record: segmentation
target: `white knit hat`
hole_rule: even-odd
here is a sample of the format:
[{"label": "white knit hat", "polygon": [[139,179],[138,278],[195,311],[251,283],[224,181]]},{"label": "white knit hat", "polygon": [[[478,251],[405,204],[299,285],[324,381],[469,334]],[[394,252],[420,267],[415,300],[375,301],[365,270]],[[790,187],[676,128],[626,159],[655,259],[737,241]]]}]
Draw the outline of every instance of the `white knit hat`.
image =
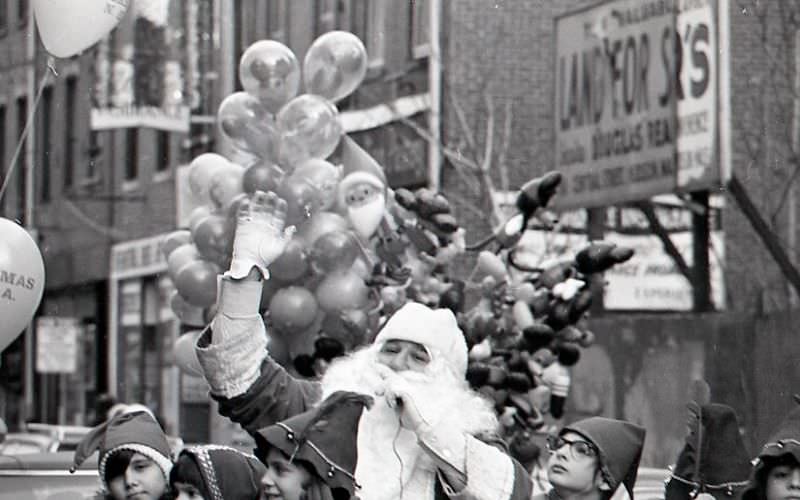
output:
[{"label": "white knit hat", "polygon": [[382,344],[389,340],[401,340],[413,342],[424,346],[434,355],[440,355],[444,357],[455,374],[460,377],[466,375],[468,350],[464,336],[451,309],[432,309],[422,304],[414,302],[408,302],[395,312],[378,334],[375,340],[375,344]]}]

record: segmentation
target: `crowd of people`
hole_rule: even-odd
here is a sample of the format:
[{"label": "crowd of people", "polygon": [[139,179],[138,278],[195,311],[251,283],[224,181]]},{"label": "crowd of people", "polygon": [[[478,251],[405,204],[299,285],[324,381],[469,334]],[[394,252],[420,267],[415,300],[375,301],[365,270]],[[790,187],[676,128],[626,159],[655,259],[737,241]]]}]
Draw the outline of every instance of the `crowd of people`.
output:
[{"label": "crowd of people", "polygon": [[[285,203],[267,196],[262,207],[243,203],[239,213],[239,228],[256,221],[261,231],[236,231],[231,268],[221,279],[217,315],[196,342],[198,358],[220,413],[238,423],[253,436],[257,447],[252,455],[219,445],[191,446],[173,459],[164,432],[151,413],[134,408],[116,414],[89,433],[74,455],[76,467],[96,450],[103,489],[101,499],[234,499],[331,500],[434,499],[455,498],[513,500],[523,499],[606,500],[623,493],[632,498],[646,431],[632,422],[595,416],[568,424],[547,435],[547,452],[523,463],[518,460],[526,443],[506,443],[493,405],[466,382],[468,354],[465,338],[452,311],[408,301],[387,320],[372,343],[336,360],[316,379],[297,377],[271,358],[269,336],[259,311],[262,281],[269,278],[269,264],[279,255],[291,234],[284,230]],[[748,500],[787,500],[800,498],[800,408],[791,414],[764,446],[752,466],[744,448],[735,414],[728,406],[706,403],[690,405],[689,432],[664,493],[669,500],[694,499],[700,495]]]}]

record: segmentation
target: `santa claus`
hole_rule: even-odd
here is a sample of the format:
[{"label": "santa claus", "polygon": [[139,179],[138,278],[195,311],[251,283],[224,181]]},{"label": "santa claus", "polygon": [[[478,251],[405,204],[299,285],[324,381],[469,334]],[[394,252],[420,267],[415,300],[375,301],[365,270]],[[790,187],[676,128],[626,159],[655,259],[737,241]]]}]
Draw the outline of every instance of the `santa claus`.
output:
[{"label": "santa claus", "polygon": [[273,194],[257,193],[240,208],[231,268],[221,280],[218,314],[198,342],[197,353],[221,414],[239,423],[251,433],[309,409],[334,391],[349,390],[372,396],[376,402],[363,415],[358,426],[356,481],[362,486],[357,495],[366,500],[399,499],[433,499],[455,497],[482,499],[528,499],[531,494],[530,480],[524,468],[504,451],[494,436],[498,425],[492,406],[466,384],[467,346],[453,314],[448,310],[434,310],[417,303],[407,303],[390,318],[371,345],[331,364],[321,381],[296,379],[270,357],[268,336],[258,310],[263,279],[269,279],[268,265],[281,253],[292,232],[284,230],[285,203]]},{"label": "santa claus", "polygon": [[376,161],[353,140],[345,135],[342,139],[342,149],[343,177],[338,186],[337,193],[338,210],[344,213],[357,233],[366,241],[374,234],[384,217],[386,204],[387,181],[382,168]]}]

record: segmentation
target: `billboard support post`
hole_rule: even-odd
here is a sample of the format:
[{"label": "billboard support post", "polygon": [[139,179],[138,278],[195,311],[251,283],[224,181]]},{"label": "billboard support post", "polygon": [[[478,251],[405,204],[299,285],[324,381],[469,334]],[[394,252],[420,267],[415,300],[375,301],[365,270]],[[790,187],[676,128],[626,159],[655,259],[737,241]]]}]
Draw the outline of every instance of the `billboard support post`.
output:
[{"label": "billboard support post", "polygon": [[692,271],[693,309],[697,312],[706,312],[714,309],[711,297],[711,285],[709,251],[711,243],[710,236],[709,213],[709,192],[705,190],[691,193],[691,200],[704,208],[704,210],[692,211],[692,236],[693,260]]}]

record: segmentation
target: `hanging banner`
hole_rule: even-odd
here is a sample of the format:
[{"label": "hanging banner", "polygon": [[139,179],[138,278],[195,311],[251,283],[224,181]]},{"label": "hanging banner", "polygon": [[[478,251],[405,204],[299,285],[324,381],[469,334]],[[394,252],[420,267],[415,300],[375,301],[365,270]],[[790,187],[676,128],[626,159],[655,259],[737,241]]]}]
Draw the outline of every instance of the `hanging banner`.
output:
[{"label": "hanging banner", "polygon": [[96,130],[136,127],[147,127],[161,130],[184,133],[189,133],[191,109],[197,106],[193,85],[200,77],[189,73],[199,71],[196,62],[197,2],[171,2],[167,0],[133,0],[125,17],[112,34],[97,45],[96,52],[91,117],[91,129]]},{"label": "hanging banner", "polygon": [[680,190],[701,189],[719,185],[720,179],[716,155],[717,107],[717,69],[716,0],[673,1],[614,0],[556,19],[555,111],[554,118],[556,167],[566,177],[553,206],[560,209],[605,206],[643,199]]}]

